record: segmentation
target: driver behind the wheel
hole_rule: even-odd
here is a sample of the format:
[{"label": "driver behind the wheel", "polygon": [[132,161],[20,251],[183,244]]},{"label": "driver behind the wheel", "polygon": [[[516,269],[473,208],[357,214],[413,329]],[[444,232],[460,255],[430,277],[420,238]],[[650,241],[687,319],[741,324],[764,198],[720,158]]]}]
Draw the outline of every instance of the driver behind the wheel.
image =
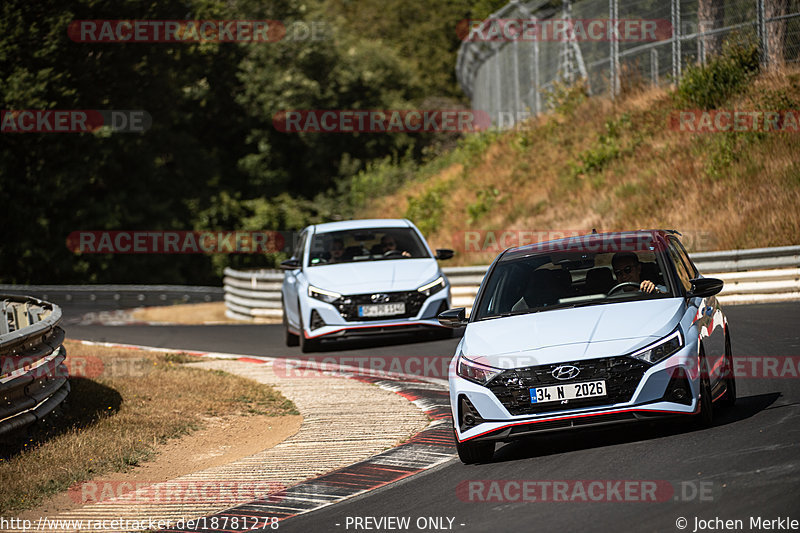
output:
[{"label": "driver behind the wheel", "polygon": [[[382,254],[386,255],[393,251],[397,250],[397,244],[393,236],[386,234],[381,239],[381,244]],[[403,250],[400,254],[404,257],[411,257],[411,254],[407,251]]]},{"label": "driver behind the wheel", "polygon": [[[631,283],[637,285],[639,290],[649,294],[657,291],[663,294],[667,293],[667,287],[662,285],[657,285],[650,280],[641,280],[642,265],[636,253],[632,252],[617,252],[612,259],[612,268],[618,284],[625,283]],[[628,286],[623,290],[633,290],[633,287]]]}]

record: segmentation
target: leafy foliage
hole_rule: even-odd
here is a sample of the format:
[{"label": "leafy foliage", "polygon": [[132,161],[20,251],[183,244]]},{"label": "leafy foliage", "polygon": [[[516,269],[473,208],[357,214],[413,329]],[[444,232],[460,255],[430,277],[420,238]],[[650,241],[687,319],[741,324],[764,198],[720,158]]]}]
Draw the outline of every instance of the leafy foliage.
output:
[{"label": "leafy foliage", "polygon": [[441,223],[445,203],[445,199],[448,189],[448,182],[442,182],[427,189],[420,196],[408,196],[408,206],[404,217],[416,222],[415,223],[423,234],[427,234],[435,232],[439,227]]},{"label": "leafy foliage", "polygon": [[[452,69],[459,44],[455,22],[492,6],[494,0],[459,0],[431,3],[421,0],[278,0],[267,3],[256,0],[117,1],[83,0],[6,0],[0,8],[0,109],[144,109],[154,118],[151,129],[144,133],[4,134],[0,152],[0,193],[4,209],[4,237],[0,242],[0,283],[217,283],[224,265],[271,266],[281,257],[243,256],[74,254],[65,245],[66,235],[79,230],[154,230],[253,229],[296,230],[305,224],[346,216],[375,193],[408,180],[433,147],[452,141],[440,135],[278,133],[271,123],[280,109],[393,109],[417,107],[452,107],[463,103]],[[275,43],[79,43],[69,40],[66,29],[70,21],[85,19],[205,19],[264,19],[317,22],[324,30],[317,39],[279,41]]]},{"label": "leafy foliage", "polygon": [[699,65],[690,67],[685,72],[676,92],[676,96],[680,102],[686,105],[708,110],[716,108],[724,104],[731,96],[744,88],[747,82],[753,78],[759,71],[759,51],[756,44],[743,44],[736,42],[727,44],[722,55],[711,59],[705,67]]}]

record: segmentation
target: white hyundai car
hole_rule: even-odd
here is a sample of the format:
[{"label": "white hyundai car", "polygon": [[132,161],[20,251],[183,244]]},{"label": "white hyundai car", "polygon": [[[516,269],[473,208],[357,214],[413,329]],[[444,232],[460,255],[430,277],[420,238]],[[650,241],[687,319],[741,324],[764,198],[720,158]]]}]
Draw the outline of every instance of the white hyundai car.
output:
[{"label": "white hyundai car", "polygon": [[314,351],[322,340],[373,334],[427,330],[450,336],[451,330],[440,325],[436,316],[450,308],[450,285],[436,261],[453,257],[453,250],[441,249],[433,253],[417,227],[406,219],[372,219],[328,223],[308,226],[301,232],[293,257],[280,264],[285,273],[282,289],[282,304],[287,347],[299,345],[303,352]]},{"label": "white hyundai car", "polygon": [[701,276],[674,231],[656,230],[624,233],[596,234],[509,249],[499,255],[489,269],[478,292],[469,320],[463,308],[448,310],[439,317],[443,324],[467,328],[452,360],[449,379],[451,408],[459,457],[466,463],[490,461],[496,444],[540,432],[637,421],[672,415],[710,425],[715,408],[734,404],[736,393],[728,322],[716,296],[724,282]]}]

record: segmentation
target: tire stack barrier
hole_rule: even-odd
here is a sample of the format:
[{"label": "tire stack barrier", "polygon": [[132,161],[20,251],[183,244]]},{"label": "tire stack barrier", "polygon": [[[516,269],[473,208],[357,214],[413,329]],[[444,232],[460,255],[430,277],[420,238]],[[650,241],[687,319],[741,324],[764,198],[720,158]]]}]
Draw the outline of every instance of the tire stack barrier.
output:
[{"label": "tire stack barrier", "polygon": [[66,352],[62,344],[65,337],[64,330],[58,326],[62,317],[61,309],[57,305],[31,297],[2,295],[0,299],[2,314],[0,325],[0,440],[7,440],[29,425],[42,419],[60,405],[70,391],[69,374],[65,364]]}]

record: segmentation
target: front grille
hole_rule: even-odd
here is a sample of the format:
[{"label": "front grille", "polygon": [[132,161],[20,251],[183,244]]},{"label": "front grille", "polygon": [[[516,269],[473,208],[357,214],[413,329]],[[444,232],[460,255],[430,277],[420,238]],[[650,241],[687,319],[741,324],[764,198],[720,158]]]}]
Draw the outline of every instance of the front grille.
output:
[{"label": "front grille", "polygon": [[[608,405],[629,401],[649,365],[631,357],[621,356],[589,360],[568,362],[507,370],[496,376],[487,386],[512,415],[535,414],[570,409]],[[564,402],[530,403],[530,389],[538,386],[565,385],[600,379],[606,380],[606,396],[582,399],[572,399]],[[580,369],[579,375],[571,380],[561,381],[552,377],[552,371],[562,365],[573,365]]]},{"label": "front grille", "polygon": [[[371,300],[374,293],[344,296],[334,303],[337,308],[344,319],[348,321],[372,321],[389,320],[397,318],[408,318],[416,316],[419,312],[427,296],[415,290],[413,291],[392,292],[380,293],[385,296],[375,301]],[[405,302],[405,314],[376,317],[358,317],[358,307],[361,305],[370,305],[384,303],[395,303],[398,302]]]}]

